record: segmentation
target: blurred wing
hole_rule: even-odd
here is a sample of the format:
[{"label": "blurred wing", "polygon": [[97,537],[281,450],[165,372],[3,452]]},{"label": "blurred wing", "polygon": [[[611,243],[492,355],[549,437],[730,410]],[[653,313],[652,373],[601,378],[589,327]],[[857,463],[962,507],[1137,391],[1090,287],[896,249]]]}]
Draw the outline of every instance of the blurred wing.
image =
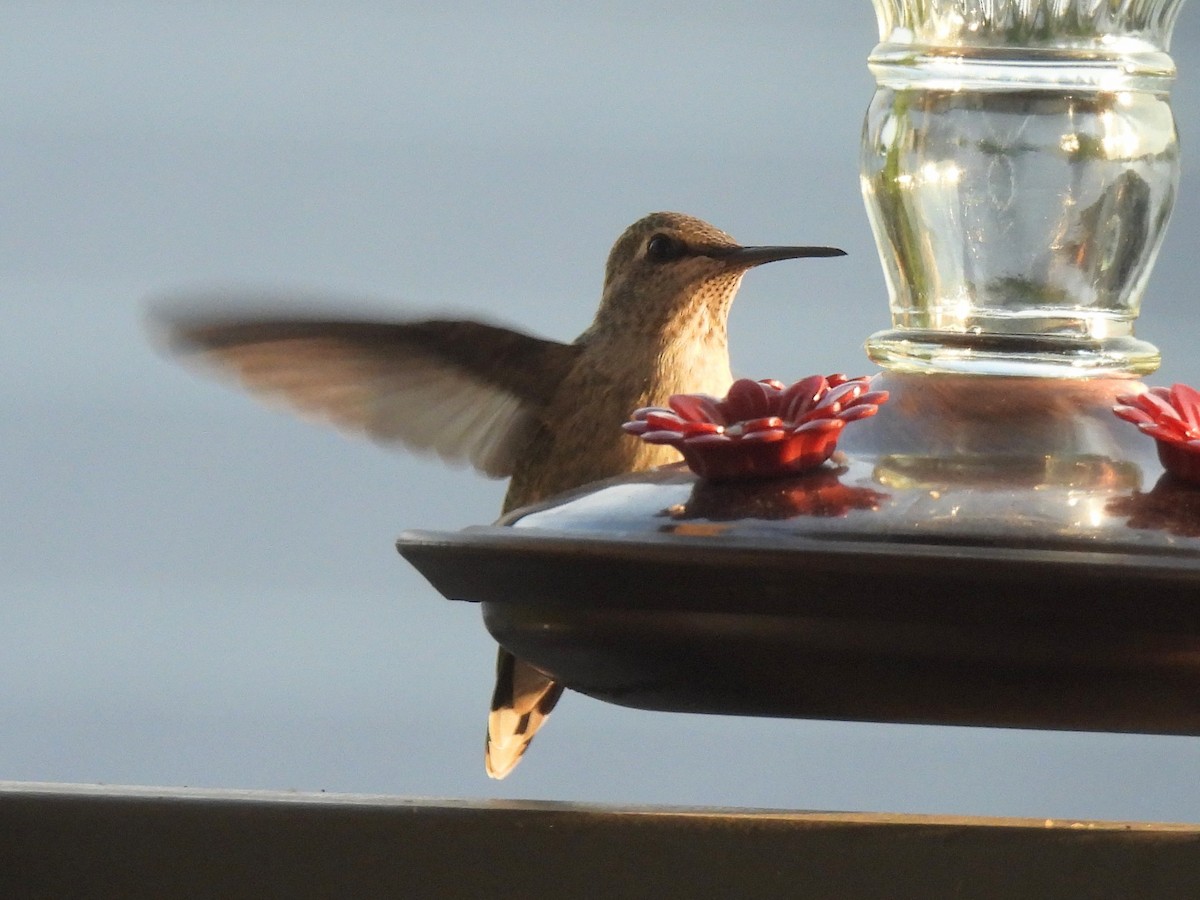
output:
[{"label": "blurred wing", "polygon": [[180,357],[235,376],[252,392],[293,408],[307,417],[385,442],[434,453],[450,462],[468,462],[492,477],[508,476],[531,433],[536,429],[553,392],[574,363],[578,348],[471,321],[435,321],[393,323],[323,320],[227,320],[159,315],[155,321],[170,350]]}]

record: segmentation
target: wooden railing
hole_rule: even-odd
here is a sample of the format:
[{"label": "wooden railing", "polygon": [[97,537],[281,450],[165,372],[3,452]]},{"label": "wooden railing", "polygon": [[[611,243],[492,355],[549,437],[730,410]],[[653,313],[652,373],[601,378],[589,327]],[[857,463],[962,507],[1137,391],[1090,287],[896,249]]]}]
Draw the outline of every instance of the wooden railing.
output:
[{"label": "wooden railing", "polygon": [[525,802],[424,801],[378,796],[194,790],[0,782],[0,898],[153,897],[510,898],[729,897],[852,898],[1200,898],[1200,826],[767,811],[613,808]]}]

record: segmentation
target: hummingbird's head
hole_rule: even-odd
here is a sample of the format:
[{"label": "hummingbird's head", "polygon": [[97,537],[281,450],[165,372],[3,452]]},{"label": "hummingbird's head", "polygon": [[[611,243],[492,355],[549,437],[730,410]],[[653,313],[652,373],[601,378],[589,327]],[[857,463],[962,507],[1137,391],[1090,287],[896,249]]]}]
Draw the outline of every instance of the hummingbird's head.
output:
[{"label": "hummingbird's head", "polygon": [[684,316],[707,315],[722,326],[743,274],[750,268],[771,261],[804,257],[845,255],[843,251],[826,247],[792,246],[740,246],[730,235],[699,219],[679,213],[663,212],[650,214],[631,225],[616,241],[608,258],[603,298],[596,322],[627,329],[640,327],[659,331]]}]

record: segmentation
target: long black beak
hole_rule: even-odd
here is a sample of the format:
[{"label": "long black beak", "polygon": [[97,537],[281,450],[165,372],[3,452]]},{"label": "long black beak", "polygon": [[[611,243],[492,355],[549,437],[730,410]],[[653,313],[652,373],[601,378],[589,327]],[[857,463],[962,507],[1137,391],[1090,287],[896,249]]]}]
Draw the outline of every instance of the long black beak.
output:
[{"label": "long black beak", "polygon": [[714,258],[725,260],[733,264],[748,267],[775,261],[798,258],[819,257],[834,257],[846,255],[845,251],[836,248],[815,246],[735,246],[726,248],[713,248],[704,254]]}]

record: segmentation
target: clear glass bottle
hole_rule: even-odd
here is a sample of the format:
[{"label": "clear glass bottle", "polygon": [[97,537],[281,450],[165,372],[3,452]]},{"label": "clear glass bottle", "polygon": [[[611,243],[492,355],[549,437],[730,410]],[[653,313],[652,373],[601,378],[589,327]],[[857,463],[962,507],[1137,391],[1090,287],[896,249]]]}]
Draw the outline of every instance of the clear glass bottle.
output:
[{"label": "clear glass bottle", "polygon": [[868,355],[891,371],[1067,377],[1144,375],[1159,366],[1158,349],[1133,337],[1133,323],[1173,205],[1179,174],[1177,137],[1168,94],[1175,68],[1166,51],[1180,0],[874,0],[881,40],[868,61],[878,87],[865,122],[861,161],[862,188],[888,284],[893,327],[868,339]]}]

